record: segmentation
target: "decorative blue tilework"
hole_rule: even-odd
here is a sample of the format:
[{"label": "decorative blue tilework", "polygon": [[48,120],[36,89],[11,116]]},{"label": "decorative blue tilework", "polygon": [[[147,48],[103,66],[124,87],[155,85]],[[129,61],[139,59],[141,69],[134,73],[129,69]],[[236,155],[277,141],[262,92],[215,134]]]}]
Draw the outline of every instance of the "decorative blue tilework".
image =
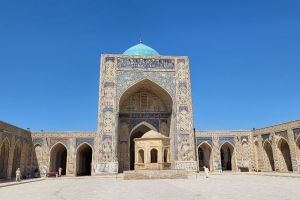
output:
[{"label": "decorative blue tilework", "polygon": [[264,143],[264,141],[269,139],[270,134],[269,133],[267,134],[262,134],[261,136],[263,141]]},{"label": "decorative blue tilework", "polygon": [[163,118],[167,119],[170,115],[170,113],[119,113],[119,117],[122,118],[161,118],[159,119]]},{"label": "decorative blue tilework", "polygon": [[196,144],[198,147],[201,143],[206,142],[212,146],[212,137],[196,137]]},{"label": "decorative blue tilework", "polygon": [[241,140],[242,142],[245,138],[246,139],[248,143],[249,140],[249,137],[247,136],[241,136]]},{"label": "decorative blue tilework", "polygon": [[128,125],[129,131],[130,133],[132,129],[137,125],[142,122],[146,122],[150,124],[156,128],[158,131],[159,129],[159,119],[122,119],[121,122],[126,122]]},{"label": "decorative blue tilework", "polygon": [[117,64],[118,68],[148,68],[167,69],[174,69],[174,60],[172,59],[155,59],[133,58],[129,58],[123,57],[117,59]]},{"label": "decorative blue tilework", "polygon": [[43,138],[34,138],[33,141],[33,145],[38,145],[36,144],[43,145]]},{"label": "decorative blue tilework", "polygon": [[128,124],[129,131],[130,131],[138,124],[142,122],[146,122],[152,125],[158,130],[159,130],[159,124],[160,120],[164,120],[166,122],[170,115],[170,113],[120,113],[119,116],[120,122],[122,123],[124,122]]},{"label": "decorative blue tilework", "polygon": [[179,88],[185,88],[186,90],[187,86],[187,83],[185,82],[179,82]]},{"label": "decorative blue tilework", "polygon": [[184,112],[188,112],[188,106],[184,105],[180,105],[179,108],[179,112],[186,111]]},{"label": "decorative blue tilework", "polygon": [[294,137],[295,141],[297,138],[300,134],[300,128],[295,128],[294,130],[293,128]]},{"label": "decorative blue tilework", "polygon": [[90,144],[93,148],[94,142],[94,138],[76,138],[76,147],[77,147],[83,143],[85,143]]},{"label": "decorative blue tilework", "polygon": [[279,131],[281,132],[277,132],[274,134],[282,137],[286,139],[287,140],[288,140],[288,136],[287,131]]},{"label": "decorative blue tilework", "polygon": [[103,110],[103,114],[105,112],[113,112],[113,108],[104,108]]},{"label": "decorative blue tilework", "polygon": [[223,137],[219,137],[219,144],[220,146],[224,144],[226,142],[228,142],[234,145],[235,145],[235,140],[233,136],[225,136]]},{"label": "decorative blue tilework", "polygon": [[21,136],[17,135],[15,135],[15,140],[16,142],[19,141],[23,142],[24,140],[25,139]]},{"label": "decorative blue tilework", "polygon": [[171,96],[173,100],[176,98],[175,93],[176,95],[175,78],[175,73],[173,72],[164,72],[156,73],[158,72],[133,71],[129,70],[131,71],[117,71],[117,83],[120,83],[116,85],[117,89],[117,100],[119,100],[122,94],[130,87],[134,84],[136,84],[140,81],[147,79],[153,82],[161,87],[168,92]]},{"label": "decorative blue tilework", "polygon": [[110,88],[114,87],[114,82],[105,82],[104,84],[104,88],[108,87],[112,87]]},{"label": "decorative blue tilework", "polygon": [[113,57],[106,57],[106,60],[104,61],[108,62],[109,61],[114,62],[115,60],[115,58]]}]

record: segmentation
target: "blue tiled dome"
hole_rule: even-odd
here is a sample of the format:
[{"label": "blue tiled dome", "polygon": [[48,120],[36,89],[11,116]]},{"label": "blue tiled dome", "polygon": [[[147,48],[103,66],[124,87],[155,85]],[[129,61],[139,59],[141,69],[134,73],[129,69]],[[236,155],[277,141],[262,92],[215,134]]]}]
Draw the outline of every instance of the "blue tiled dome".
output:
[{"label": "blue tiled dome", "polygon": [[159,53],[157,51],[150,47],[142,43],[140,43],[138,44],[133,46],[126,50],[123,54],[126,55],[135,55],[152,56],[159,55]]}]

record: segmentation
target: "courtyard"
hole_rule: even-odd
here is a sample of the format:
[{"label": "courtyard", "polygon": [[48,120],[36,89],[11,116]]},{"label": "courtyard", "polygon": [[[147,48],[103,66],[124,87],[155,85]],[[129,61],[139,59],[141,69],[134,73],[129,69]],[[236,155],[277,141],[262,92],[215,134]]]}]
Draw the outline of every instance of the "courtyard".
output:
[{"label": "courtyard", "polygon": [[288,200],[299,199],[300,195],[299,184],[300,186],[300,178],[285,177],[263,176],[244,174],[224,174],[222,175],[213,175],[207,179],[200,175],[199,177],[190,179],[181,179],[173,180],[169,179],[159,180],[124,180],[120,178],[87,177],[73,178],[52,178],[40,181],[0,188],[1,194],[1,199],[9,200],[13,199],[32,200],[36,200],[40,199],[47,200],[69,200],[86,199],[84,200],[95,199],[129,199],[134,200],[143,199],[152,199],[193,200],[197,199],[210,200],[251,200],[261,200],[266,199],[279,200]]}]

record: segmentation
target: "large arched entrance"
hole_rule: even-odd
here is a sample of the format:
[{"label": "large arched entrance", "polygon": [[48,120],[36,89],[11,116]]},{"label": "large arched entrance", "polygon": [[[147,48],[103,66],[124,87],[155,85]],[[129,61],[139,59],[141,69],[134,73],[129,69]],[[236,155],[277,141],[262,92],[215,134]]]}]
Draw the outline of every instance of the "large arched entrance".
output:
[{"label": "large arched entrance", "polygon": [[271,146],[270,142],[266,141],[263,146],[265,153],[265,162],[267,166],[266,167],[267,170],[270,171],[275,171],[274,159],[273,154],[272,146]]},{"label": "large arched entrance", "polygon": [[222,169],[225,170],[233,170],[234,158],[234,147],[230,143],[226,142],[221,146],[220,151],[221,157],[221,161]]},{"label": "large arched entrance", "polygon": [[290,150],[289,146],[286,140],[282,138],[281,138],[278,143],[278,149],[280,150],[279,154],[279,158],[282,162],[283,166],[282,164],[282,170],[285,171],[293,171],[292,167],[292,163],[291,159]]},{"label": "large arched entrance", "polygon": [[0,179],[7,178],[8,161],[9,155],[9,143],[7,139],[5,139],[2,144],[0,151]]},{"label": "large arched entrance", "polygon": [[65,146],[63,144],[59,143],[58,143],[54,146],[53,146],[50,152],[50,171],[53,172],[57,172],[59,168],[62,168],[62,175],[65,175],[66,173],[67,154],[67,150]]},{"label": "large arched entrance", "polygon": [[19,167],[20,168],[21,155],[21,151],[22,147],[21,146],[21,142],[19,141],[17,141],[15,145],[13,157],[12,173],[12,177],[15,177],[16,175],[16,171]]},{"label": "large arched entrance", "polygon": [[211,153],[212,149],[211,146],[204,142],[204,143],[201,144],[198,148],[198,153],[199,169],[200,171],[204,171],[204,166],[210,169],[211,171],[212,162],[211,157]]},{"label": "large arched entrance", "polygon": [[77,163],[76,168],[76,172],[77,176],[91,175],[92,156],[93,151],[90,145],[83,143],[84,144],[80,145],[78,149],[77,148],[76,161]]},{"label": "large arched entrance", "polygon": [[143,134],[150,130],[154,130],[159,132],[168,137],[169,137],[171,119],[172,105],[173,105],[171,96],[161,87],[149,79],[144,79],[127,89],[121,96],[119,103],[119,112],[118,143],[119,155],[118,153],[119,168],[119,172],[123,172],[125,170],[133,170],[134,168],[135,155],[134,150],[134,139],[142,137]]}]

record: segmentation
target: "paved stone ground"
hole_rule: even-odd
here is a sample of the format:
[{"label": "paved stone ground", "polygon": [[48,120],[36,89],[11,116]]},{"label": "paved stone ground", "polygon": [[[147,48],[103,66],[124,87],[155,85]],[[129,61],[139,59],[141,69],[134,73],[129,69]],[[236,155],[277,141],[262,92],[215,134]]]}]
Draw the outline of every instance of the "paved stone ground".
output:
[{"label": "paved stone ground", "polygon": [[202,176],[197,179],[167,180],[131,180],[127,181],[122,179],[93,177],[83,178],[70,178],[48,179],[41,181],[31,183],[0,188],[0,199],[11,200],[11,199],[34,200],[42,199],[43,200],[75,200],[82,199],[86,200],[93,199],[111,199],[115,200],[124,199],[137,200],[141,199],[150,200],[158,200],[162,199],[167,200],[218,200],[281,200],[300,200],[300,178],[266,176],[248,175],[216,175],[206,179]]}]

